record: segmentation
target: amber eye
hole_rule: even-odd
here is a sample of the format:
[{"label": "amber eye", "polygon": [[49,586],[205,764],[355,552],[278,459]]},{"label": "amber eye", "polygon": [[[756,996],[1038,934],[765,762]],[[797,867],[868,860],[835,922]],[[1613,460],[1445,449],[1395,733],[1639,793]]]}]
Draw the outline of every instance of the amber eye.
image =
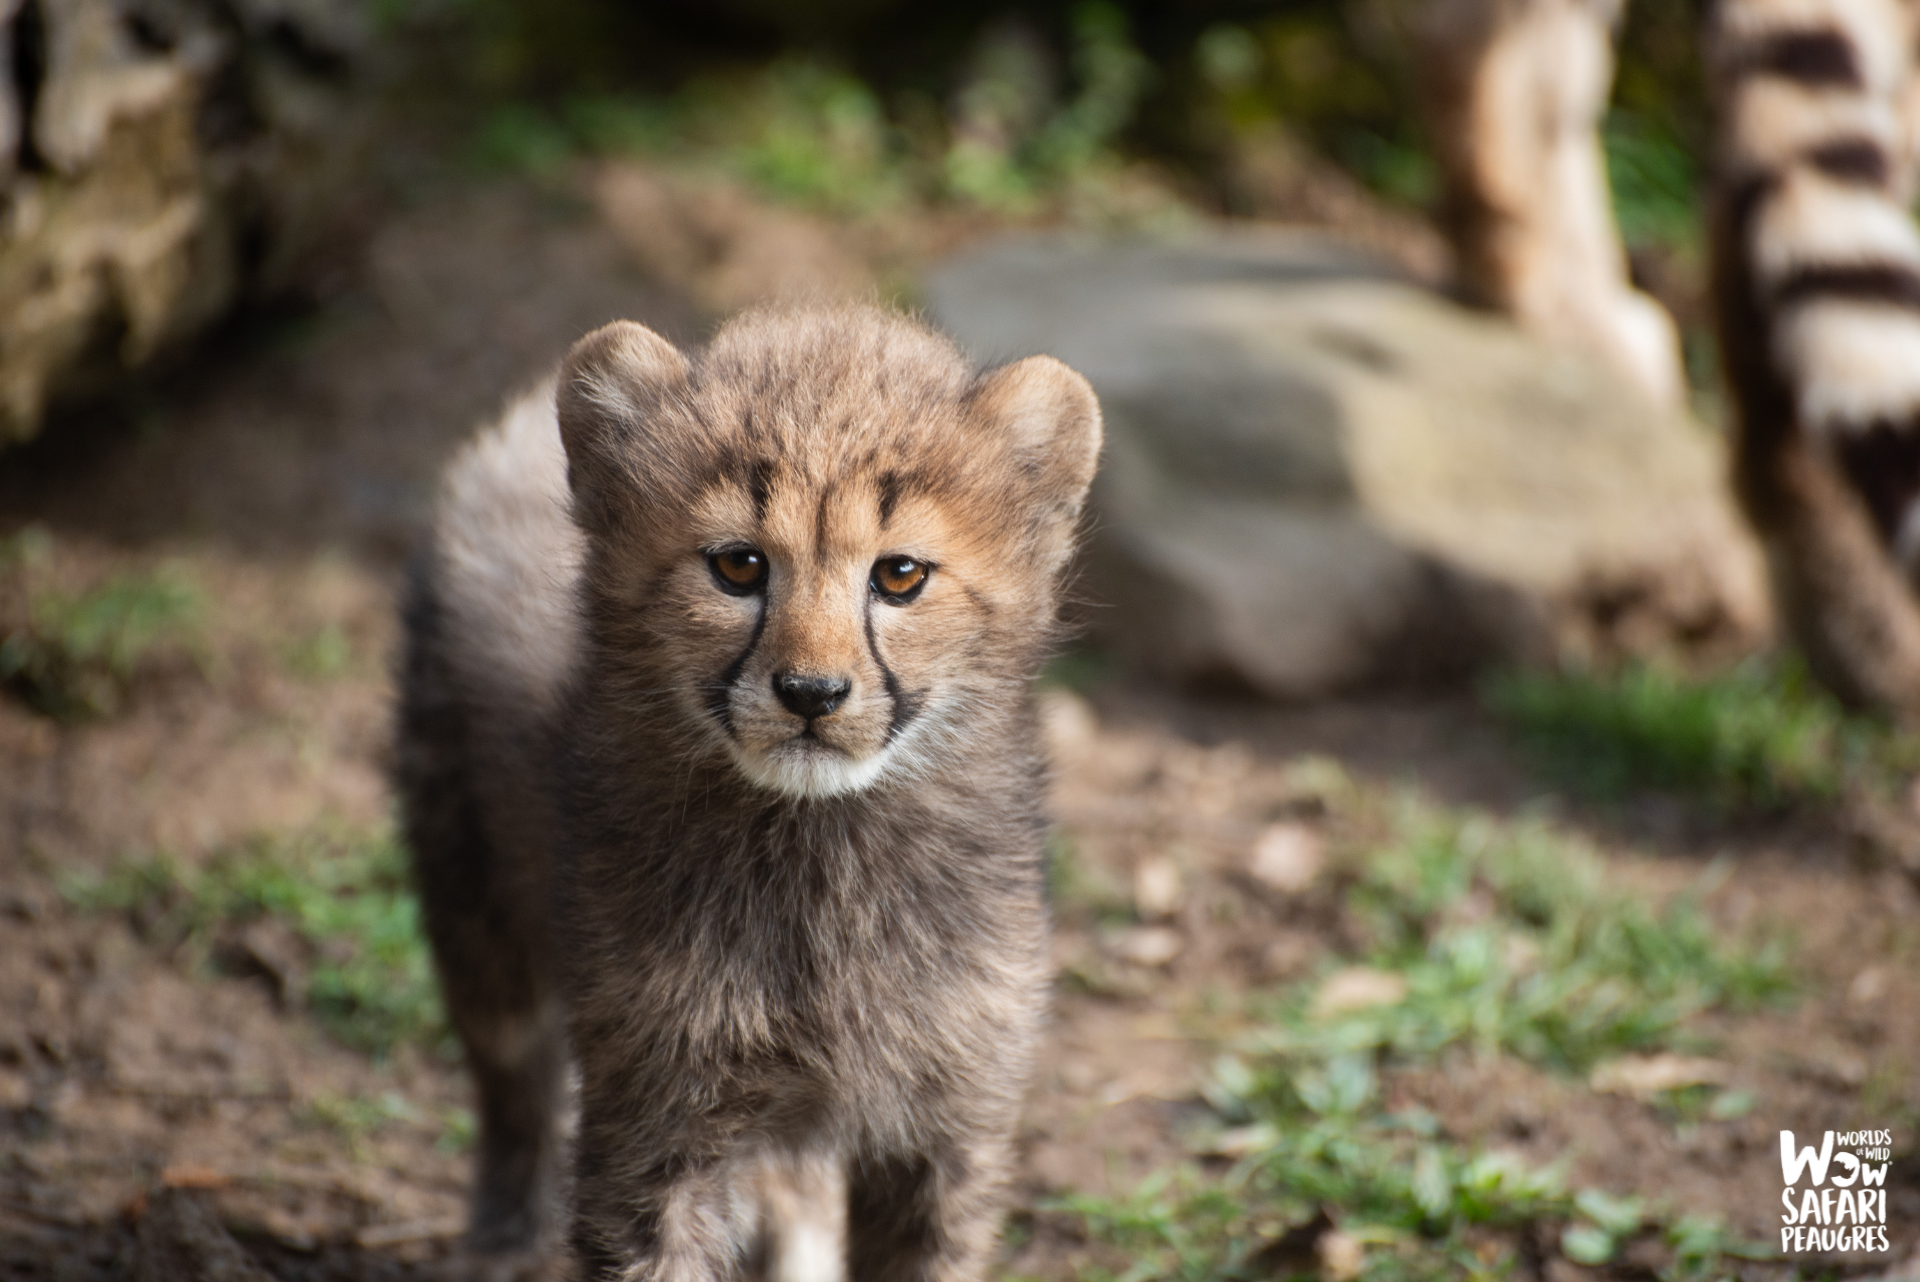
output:
[{"label": "amber eye", "polygon": [[757,590],[764,584],[768,573],[768,561],[763,553],[751,547],[734,547],[710,554],[707,560],[718,584],[726,591],[735,595],[744,595]]},{"label": "amber eye", "polygon": [[871,577],[872,587],[885,598],[902,604],[916,596],[925,584],[931,567],[920,561],[904,556],[883,558],[874,564]]}]

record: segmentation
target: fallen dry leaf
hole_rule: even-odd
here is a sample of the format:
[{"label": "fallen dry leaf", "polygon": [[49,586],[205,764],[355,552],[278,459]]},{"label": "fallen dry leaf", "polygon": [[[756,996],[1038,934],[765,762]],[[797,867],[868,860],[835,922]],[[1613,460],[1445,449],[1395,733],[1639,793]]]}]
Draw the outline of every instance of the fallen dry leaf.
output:
[{"label": "fallen dry leaf", "polygon": [[1324,1277],[1331,1282],[1350,1282],[1362,1272],[1365,1256],[1364,1245],[1356,1238],[1336,1229],[1321,1235],[1316,1244],[1316,1250]]},{"label": "fallen dry leaf", "polygon": [[1098,717],[1089,703],[1078,695],[1063,691],[1051,691],[1041,697],[1039,707],[1042,729],[1050,750],[1056,756],[1071,757],[1085,750],[1097,739],[1099,731]]},{"label": "fallen dry leaf", "polygon": [[1183,951],[1185,941],[1178,931],[1168,927],[1154,926],[1142,926],[1128,930],[1114,943],[1112,951],[1118,959],[1145,967],[1157,967],[1169,963]]},{"label": "fallen dry leaf", "polygon": [[1255,843],[1248,872],[1260,884],[1279,893],[1296,894],[1306,890],[1318,876],[1324,865],[1324,842],[1315,830],[1302,823],[1285,822],[1274,824],[1265,829]]},{"label": "fallen dry leaf", "polygon": [[232,1181],[230,1176],[226,1173],[205,1165],[184,1163],[166,1166],[161,1173],[160,1181],[164,1187],[182,1189],[215,1190],[227,1187]]},{"label": "fallen dry leaf", "polygon": [[1624,1095],[1645,1100],[1664,1092],[1699,1085],[1721,1085],[1729,1079],[1729,1066],[1721,1061],[1666,1053],[1643,1056],[1627,1056],[1602,1062],[1594,1067],[1588,1083],[1594,1092]]},{"label": "fallen dry leaf", "polygon": [[1153,857],[1142,861],[1135,869],[1133,890],[1136,910],[1143,919],[1156,920],[1171,917],[1179,907],[1182,896],[1181,873],[1172,861],[1163,857]]},{"label": "fallen dry leaf", "polygon": [[1335,973],[1325,981],[1312,1002],[1311,1012],[1317,1019],[1376,1006],[1391,1005],[1404,999],[1407,993],[1407,982],[1401,975],[1366,967],[1352,967]]}]

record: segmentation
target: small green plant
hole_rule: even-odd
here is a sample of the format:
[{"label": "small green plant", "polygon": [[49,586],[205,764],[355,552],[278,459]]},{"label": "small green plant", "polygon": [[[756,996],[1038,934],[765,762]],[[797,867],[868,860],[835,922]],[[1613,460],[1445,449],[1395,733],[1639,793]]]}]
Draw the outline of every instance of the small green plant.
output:
[{"label": "small green plant", "polygon": [[1047,848],[1046,879],[1048,898],[1055,911],[1063,916],[1087,916],[1102,924],[1132,919],[1133,908],[1129,894],[1099,868],[1088,864],[1079,854],[1071,839],[1061,832],[1050,835]]},{"label": "small green plant", "polygon": [[298,1113],[298,1120],[306,1125],[332,1131],[345,1141],[354,1160],[359,1163],[368,1160],[367,1140],[395,1123],[418,1123],[421,1119],[418,1110],[399,1092],[389,1091],[377,1096],[325,1093],[314,1096]]},{"label": "small green plant", "polygon": [[1683,253],[1694,253],[1699,244],[1701,221],[1698,208],[1699,166],[1686,146],[1669,131],[1631,112],[1616,110],[1605,119],[1602,134],[1615,215],[1623,239],[1629,247],[1659,246]]},{"label": "small green plant", "polygon": [[1430,208],[1437,202],[1440,191],[1439,170],[1429,151],[1415,141],[1401,136],[1387,136],[1356,127],[1332,132],[1332,154],[1370,189],[1393,203],[1416,209]]},{"label": "small green plant", "polygon": [[536,175],[547,175],[557,170],[578,153],[579,141],[563,122],[548,112],[524,103],[510,103],[497,108],[482,120],[470,144],[470,157],[475,164],[486,169],[514,170]]},{"label": "small green plant", "polygon": [[477,1118],[469,1108],[450,1106],[443,1110],[440,1116],[441,1130],[435,1144],[436,1150],[445,1153],[462,1153],[471,1151],[477,1141],[478,1129]]},{"label": "small green plant", "polygon": [[788,56],[754,73],[697,80],[668,99],[604,95],[575,97],[550,110],[523,103],[503,105],[484,120],[472,143],[473,158],[483,166],[546,175],[577,155],[643,155],[722,172],[779,199],[841,213],[861,213],[898,203],[910,186],[911,159],[875,94],[860,80],[817,60]]},{"label": "small green plant", "polygon": [[1159,1172],[1122,1198],[1068,1196],[1050,1208],[1079,1217],[1090,1239],[1113,1249],[1125,1266],[1087,1271],[1097,1282],[1226,1282],[1247,1277],[1313,1275],[1312,1239],[1335,1226],[1360,1252],[1360,1277],[1375,1282],[1502,1277],[1520,1255],[1519,1238],[1558,1242],[1565,1257],[1590,1267],[1609,1263],[1627,1240],[1643,1235],[1664,1245],[1669,1262],[1659,1275],[1668,1282],[1724,1276],[1727,1256],[1762,1257],[1765,1249],[1734,1241],[1717,1222],[1662,1214],[1639,1200],[1592,1189],[1568,1190],[1561,1167],[1536,1168],[1504,1150],[1469,1151],[1444,1139],[1433,1116],[1418,1109],[1385,1110],[1373,1062],[1364,1055],[1344,1054],[1321,1060],[1221,1061],[1205,1095],[1230,1126],[1202,1146],[1232,1159],[1228,1170],[1212,1176],[1192,1166]]},{"label": "small green plant", "polygon": [[[1154,74],[1151,63],[1133,46],[1125,13],[1101,0],[1088,0],[1073,10],[1068,52],[1072,91],[1056,97],[1041,54],[1016,37],[986,41],[951,113],[893,113],[868,83],[821,59],[791,54],[747,74],[703,75],[669,96],[581,95],[548,109],[515,102],[494,110],[475,133],[472,155],[483,165],[546,175],[579,154],[648,156],[728,174],[778,199],[846,215],[867,214],[913,201],[948,202],[1019,215],[1104,187],[1120,169],[1117,146]],[[1068,201],[1071,205],[1098,210],[1102,200]]]},{"label": "small green plant", "polygon": [[287,648],[285,655],[286,665],[294,675],[313,680],[328,680],[344,674],[352,665],[354,657],[352,644],[344,630],[336,624],[329,624]]},{"label": "small green plant", "polygon": [[160,648],[189,646],[196,634],[203,608],[198,592],[176,572],[167,569],[119,574],[86,591],[70,592],[41,584],[42,570],[51,551],[51,540],[41,531],[31,529],[0,543],[0,668],[0,681],[42,714],[69,721],[110,714],[119,707],[141,661]]},{"label": "small green plant", "polygon": [[1539,822],[1507,826],[1482,818],[1435,812],[1403,802],[1396,839],[1365,856],[1349,895],[1349,910],[1373,940],[1367,963],[1404,979],[1404,997],[1331,1016],[1315,1016],[1309,992],[1288,992],[1273,1011],[1272,1045],[1316,1045],[1327,1051],[1377,1050],[1420,1060],[1456,1044],[1500,1052],[1563,1071],[1584,1072],[1603,1056],[1668,1045],[1691,1019],[1710,1008],[1744,1009],[1789,992],[1787,958],[1779,939],[1746,946],[1717,938],[1700,912],[1696,895],[1682,895],[1657,908],[1607,885],[1602,861],[1588,848]]},{"label": "small green plant", "polygon": [[184,869],[165,856],[125,863],[100,880],[78,881],[66,887],[69,900],[84,910],[129,912],[148,935],[193,945],[205,952],[221,928],[271,916],[292,929],[314,954],[301,995],[323,1025],[345,1044],[380,1056],[405,1040],[446,1050],[449,1037],[403,851],[390,835],[323,826],[291,836],[258,838],[215,856],[201,870]]},{"label": "small green plant", "polygon": [[[1749,1252],[1717,1227],[1595,1189],[1567,1189],[1560,1168],[1534,1169],[1507,1151],[1472,1151],[1447,1141],[1434,1117],[1418,1109],[1388,1109],[1381,1079],[1399,1066],[1432,1062],[1449,1047],[1513,1056],[1554,1070],[1581,1074],[1606,1054],[1678,1044],[1687,1019],[1711,1008],[1737,1008],[1787,991],[1783,949],[1717,938],[1688,895],[1657,909],[1608,886],[1598,856],[1542,824],[1506,825],[1402,802],[1385,816],[1390,838],[1347,863],[1347,910],[1367,948],[1326,976],[1292,985],[1254,1006],[1260,1023],[1235,1052],[1219,1059],[1201,1093],[1219,1120],[1199,1146],[1227,1168],[1163,1171],[1122,1199],[1075,1197],[1057,1203],[1127,1265],[1092,1278],[1200,1282],[1314,1272],[1313,1260],[1293,1258],[1334,1225],[1363,1257],[1360,1276],[1373,1282],[1500,1276],[1518,1255],[1521,1235],[1558,1244],[1566,1258],[1592,1267],[1613,1260],[1627,1240],[1653,1239],[1665,1247],[1667,1280],[1718,1276],[1728,1255]],[[1371,996],[1350,1003],[1328,1000],[1355,962],[1366,962]]]},{"label": "small green plant", "polygon": [[904,193],[905,181],[899,151],[879,100],[862,81],[812,63],[786,60],[773,66],[763,81],[761,115],[745,138],[735,145],[732,163],[748,181],[777,198],[849,212],[895,204]]},{"label": "small green plant", "polygon": [[1651,664],[1631,664],[1614,672],[1506,673],[1485,683],[1485,703],[1511,726],[1549,774],[1590,795],[1612,799],[1637,786],[1703,794],[1718,804],[1767,808],[1838,799],[1852,779],[1874,782],[1920,763],[1920,744],[1873,722],[1848,715],[1793,661],[1750,662],[1708,678],[1690,678]]},{"label": "small green plant", "polygon": [[1031,209],[1043,194],[1090,180],[1103,169],[1114,167],[1114,148],[1154,75],[1153,65],[1132,46],[1126,16],[1112,5],[1089,0],[1073,12],[1072,60],[1078,92],[1058,107],[1044,100],[1044,74],[1019,54],[1024,46],[1014,38],[983,49],[977,76],[962,94],[943,168],[947,195],[982,207],[1017,213]]}]

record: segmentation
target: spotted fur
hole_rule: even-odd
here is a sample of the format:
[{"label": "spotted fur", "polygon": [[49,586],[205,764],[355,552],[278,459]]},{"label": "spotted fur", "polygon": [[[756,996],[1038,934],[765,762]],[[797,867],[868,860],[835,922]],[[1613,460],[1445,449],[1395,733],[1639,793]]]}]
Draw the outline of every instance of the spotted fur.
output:
[{"label": "spotted fur", "polygon": [[[1085,380],[1046,357],[976,374],[945,339],[898,317],[861,310],[752,313],[690,355],[635,324],[613,324],[578,343],[558,378],[557,406],[537,394],[452,465],[411,630],[401,780],[449,1003],[481,1080],[484,1118],[514,1113],[486,1104],[489,1076],[550,1102],[547,1066],[512,1076],[523,1030],[543,1029],[550,1002],[563,1007],[580,1084],[571,1241],[582,1277],[688,1281],[760,1272],[786,1281],[979,1277],[989,1257],[1046,983],[1041,772],[1028,686],[1055,633],[1059,585],[1099,448],[1099,413]],[[552,1123],[485,1137],[476,1221],[502,1212],[489,1187],[524,1189],[521,1236],[537,1230]],[[759,592],[729,591],[713,558],[742,547],[764,554],[769,574]],[[829,712],[802,716],[778,692],[782,677],[846,685]],[[891,599],[876,587],[876,562],[897,556],[932,568],[915,596]],[[490,997],[466,972],[536,976]]]}]

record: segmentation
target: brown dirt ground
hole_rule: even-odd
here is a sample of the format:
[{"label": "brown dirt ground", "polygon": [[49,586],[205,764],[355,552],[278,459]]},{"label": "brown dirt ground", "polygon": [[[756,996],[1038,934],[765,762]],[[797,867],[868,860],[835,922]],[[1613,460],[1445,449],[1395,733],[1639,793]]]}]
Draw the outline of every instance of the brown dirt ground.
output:
[{"label": "brown dirt ground", "polygon": [[[394,591],[438,461],[508,392],[540,376],[584,329],[622,315],[693,340],[716,307],[744,301],[760,236],[818,261],[797,278],[859,291],[968,229],[935,228],[887,247],[892,262],[848,270],[843,231],[727,196],[627,176],[539,186],[504,179],[443,182],[383,218],[348,289],[294,321],[252,319],[212,356],[137,400],[63,421],[42,443],[0,458],[0,536],[36,521],[54,535],[58,580],[80,585],[127,566],[182,565],[215,604],[201,656],[144,673],[116,716],[66,727],[0,697],[0,1278],[108,1278],[127,1274],[140,1208],[160,1184],[197,1186],[250,1249],[281,1278],[416,1277],[437,1271],[459,1226],[466,1157],[440,1149],[441,1119],[468,1094],[456,1067],[404,1049],[382,1064],[341,1047],[257,979],[209,976],[113,916],[80,916],[57,893],[60,876],[164,849],[188,865],[249,834],[383,821]],[[1457,1141],[1571,1161],[1574,1181],[1651,1195],[1765,1237],[1779,1198],[1776,1132],[1894,1126],[1893,1260],[1908,1260],[1920,1238],[1920,904],[1909,880],[1858,859],[1835,821],[1727,822],[1668,801],[1591,812],[1548,799],[1466,698],[1412,696],[1294,709],[1185,699],[1118,681],[1084,704],[1054,704],[1059,817],[1083,868],[1123,899],[1142,859],[1171,857],[1183,875],[1170,921],[1182,948],[1159,968],[1126,964],[1089,913],[1066,908],[1056,943],[1065,981],[1026,1124],[1022,1206],[1064,1189],[1118,1190],[1187,1152],[1186,1131],[1199,1117],[1194,1074],[1236,1033],[1236,995],[1311,971],[1342,941],[1338,907],[1325,893],[1275,898],[1245,875],[1253,836],[1276,814],[1299,813],[1299,759],[1313,753],[1339,761],[1353,776],[1507,814],[1549,808],[1604,848],[1621,882],[1660,895],[1690,881],[1717,854],[1737,867],[1708,903],[1719,920],[1791,922],[1809,995],[1797,1007],[1704,1028],[1761,1104],[1744,1119],[1681,1125],[1648,1105],[1509,1062],[1460,1057],[1392,1079],[1394,1097],[1430,1107]],[[1087,1251],[1060,1217],[1025,1212],[1009,1272],[1064,1278]],[[621,234],[665,201],[703,267],[636,254]],[[361,1135],[321,1122],[328,1102],[394,1095],[407,1116]],[[328,626],[348,637],[352,661],[326,678],[297,675],[284,656]]]}]

